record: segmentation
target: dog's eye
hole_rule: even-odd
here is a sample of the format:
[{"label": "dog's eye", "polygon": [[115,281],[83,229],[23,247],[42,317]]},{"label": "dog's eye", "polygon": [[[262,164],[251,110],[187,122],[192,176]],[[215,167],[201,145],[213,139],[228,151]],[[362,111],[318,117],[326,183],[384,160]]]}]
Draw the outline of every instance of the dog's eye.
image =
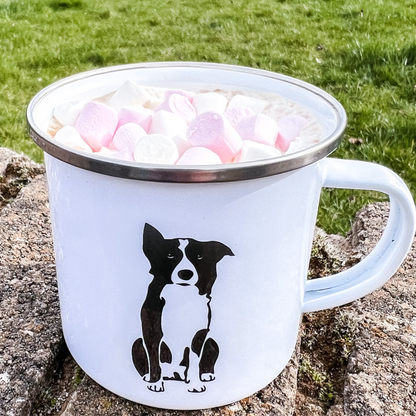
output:
[{"label": "dog's eye", "polygon": [[168,260],[169,259],[173,259],[174,257],[174,255],[170,253],[167,255]]},{"label": "dog's eye", "polygon": [[197,256],[197,260],[201,260],[203,258],[201,254],[198,254]]}]

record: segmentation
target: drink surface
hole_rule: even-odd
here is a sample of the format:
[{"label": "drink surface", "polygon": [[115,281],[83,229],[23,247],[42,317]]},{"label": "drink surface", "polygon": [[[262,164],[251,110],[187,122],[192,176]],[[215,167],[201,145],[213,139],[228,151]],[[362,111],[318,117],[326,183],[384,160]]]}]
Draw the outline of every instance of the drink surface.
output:
[{"label": "drink surface", "polygon": [[135,162],[174,165],[203,165],[236,163],[275,158],[313,146],[325,138],[324,128],[312,109],[280,95],[253,91],[217,88],[198,88],[187,86],[183,89],[142,86],[128,79],[115,91],[88,101],[74,101],[57,105],[50,120],[47,132],[49,136],[70,147],[109,158]]}]

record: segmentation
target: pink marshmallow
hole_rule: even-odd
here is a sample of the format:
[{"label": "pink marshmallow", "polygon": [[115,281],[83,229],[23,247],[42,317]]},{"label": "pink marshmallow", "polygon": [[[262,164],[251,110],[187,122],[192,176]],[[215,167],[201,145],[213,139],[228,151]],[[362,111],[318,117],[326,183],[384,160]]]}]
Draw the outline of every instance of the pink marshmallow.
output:
[{"label": "pink marshmallow", "polygon": [[243,140],[249,140],[275,147],[274,146],[278,132],[278,127],[276,122],[270,117],[266,115],[262,114],[258,114],[253,116],[242,119],[237,126],[236,130],[240,135]]},{"label": "pink marshmallow", "polygon": [[181,95],[177,94],[172,94],[154,111],[156,112],[162,110],[164,110],[174,114],[180,117],[189,123],[195,118],[196,112],[194,108],[190,102],[187,98]]},{"label": "pink marshmallow", "polygon": [[107,146],[111,141],[117,126],[118,121],[117,112],[112,108],[98,102],[90,101],[83,108],[76,122],[75,127],[83,139],[92,149],[95,152],[99,151],[103,146]]},{"label": "pink marshmallow", "polygon": [[277,147],[285,153],[289,148],[290,143],[295,140],[298,135],[300,130],[306,123],[306,119],[300,116],[296,115],[291,115],[281,119],[278,123],[278,133],[276,143]]},{"label": "pink marshmallow", "polygon": [[137,124],[133,123],[127,123],[119,128],[115,134],[113,138],[113,145],[115,149],[120,151],[127,148],[132,155],[136,145],[139,140],[143,137],[147,135],[146,131],[141,127]]},{"label": "pink marshmallow", "polygon": [[141,127],[147,132],[148,132],[152,121],[153,111],[143,107],[144,106],[133,106],[129,107],[123,107],[120,111],[118,115],[118,123],[117,130],[123,125],[129,123],[133,123],[137,124]]},{"label": "pink marshmallow", "polygon": [[222,164],[221,160],[217,154],[210,150],[204,147],[192,147],[186,151],[178,161],[175,165],[209,165]]},{"label": "pink marshmallow", "polygon": [[187,138],[192,147],[205,147],[216,153],[224,164],[232,160],[235,155],[239,152],[242,146],[242,139],[227,120],[221,114],[210,111],[201,114],[192,121],[187,131]]},{"label": "pink marshmallow", "polygon": [[224,114],[224,115],[228,120],[233,127],[236,128],[239,122],[245,118],[255,115],[255,112],[251,109],[247,107],[243,106],[238,106],[227,110]]},{"label": "pink marshmallow", "polygon": [[177,94],[181,95],[185,97],[192,103],[195,93],[184,90],[170,89],[172,90],[169,90],[165,91],[165,100],[169,100],[167,99],[173,94]]}]

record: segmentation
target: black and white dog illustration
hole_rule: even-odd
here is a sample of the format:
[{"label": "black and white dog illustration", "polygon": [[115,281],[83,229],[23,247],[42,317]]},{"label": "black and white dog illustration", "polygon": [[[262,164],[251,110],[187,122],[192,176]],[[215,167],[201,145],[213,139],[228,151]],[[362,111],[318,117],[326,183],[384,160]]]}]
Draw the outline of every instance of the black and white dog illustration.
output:
[{"label": "black and white dog illustration", "polygon": [[132,357],[135,368],[148,384],[148,389],[155,392],[164,392],[164,381],[173,380],[185,382],[189,392],[201,393],[206,390],[204,383],[214,380],[214,367],[219,355],[219,346],[209,335],[212,311],[210,305],[212,288],[217,276],[217,263],[225,256],[235,256],[230,248],[217,241],[203,242],[188,238],[165,239],[158,230],[146,223],[143,235],[143,251],[150,263],[153,279],[149,285],[147,295],[141,309],[141,318],[143,338],[138,338],[132,345]]}]

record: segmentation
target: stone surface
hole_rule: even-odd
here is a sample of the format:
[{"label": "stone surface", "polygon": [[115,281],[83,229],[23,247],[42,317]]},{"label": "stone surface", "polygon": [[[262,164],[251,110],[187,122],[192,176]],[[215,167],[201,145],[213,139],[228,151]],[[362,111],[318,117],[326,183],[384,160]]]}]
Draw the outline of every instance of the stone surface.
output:
[{"label": "stone surface", "polygon": [[20,190],[34,178],[40,174],[45,172],[44,166],[37,164],[26,157],[10,150],[6,148],[0,148],[0,208],[16,197]]},{"label": "stone surface", "polygon": [[[416,245],[415,241],[406,259],[395,275],[381,288],[361,299],[339,308],[304,315],[297,398],[298,404],[295,415],[318,416],[322,415],[341,416],[405,415],[410,416],[416,415]],[[309,273],[314,277],[320,273],[327,274],[337,272],[363,258],[371,251],[379,240],[386,224],[389,212],[389,203],[378,203],[364,208],[358,212],[351,231],[346,238],[327,236],[321,231],[317,232],[315,251],[317,255],[311,264],[317,266]],[[317,399],[324,383],[319,379],[322,374],[326,374],[334,388],[335,399],[333,405]],[[302,376],[305,358],[309,359],[312,366],[307,378],[307,389],[302,384],[306,378]],[[338,365],[338,376],[331,364],[338,356],[341,360]],[[337,317],[342,317],[334,334]]]},{"label": "stone surface", "polygon": [[34,401],[53,371],[60,351],[62,340],[57,290],[55,279],[55,270],[47,198],[46,180],[43,173],[22,189],[16,199],[0,211],[0,415],[9,416],[29,415]]},{"label": "stone surface", "polygon": [[[345,416],[399,415],[416,416],[416,244],[414,243],[408,256],[396,274],[380,289],[348,306],[348,310],[352,313],[359,324],[357,337],[348,363],[344,393],[344,408]],[[388,216],[388,204],[379,203],[365,208],[361,210],[354,225],[351,240],[359,255],[364,256],[372,249],[380,237]]]}]

